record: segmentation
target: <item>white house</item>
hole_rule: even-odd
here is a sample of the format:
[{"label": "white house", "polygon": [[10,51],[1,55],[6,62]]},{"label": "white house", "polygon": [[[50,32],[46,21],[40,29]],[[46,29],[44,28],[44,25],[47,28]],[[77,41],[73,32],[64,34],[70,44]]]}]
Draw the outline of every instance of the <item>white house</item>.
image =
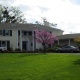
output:
[{"label": "white house", "polygon": [[53,28],[48,26],[37,24],[20,24],[14,23],[16,24],[10,23],[1,23],[0,26],[0,47],[6,47],[8,48],[6,49],[11,48],[14,50],[20,48],[18,49],[29,51],[33,51],[37,49],[42,48],[42,45],[36,42],[34,39],[35,33],[34,35],[34,30],[38,29],[39,30],[45,30],[52,33],[52,34],[56,34],[54,35],[59,36],[63,34],[63,31],[59,29]]}]

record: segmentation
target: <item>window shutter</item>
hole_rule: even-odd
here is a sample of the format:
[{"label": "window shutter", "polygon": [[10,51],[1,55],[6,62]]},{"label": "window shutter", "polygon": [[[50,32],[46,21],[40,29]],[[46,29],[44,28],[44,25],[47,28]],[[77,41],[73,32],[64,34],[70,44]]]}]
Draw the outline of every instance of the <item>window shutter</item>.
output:
[{"label": "window shutter", "polygon": [[10,47],[10,41],[7,41],[7,49],[11,48]]},{"label": "window shutter", "polygon": [[33,43],[31,43],[31,46],[33,46]]},{"label": "window shutter", "polygon": [[27,33],[28,32],[24,31],[24,35],[27,35]]},{"label": "window shutter", "polygon": [[5,36],[5,30],[3,30],[3,36]]},{"label": "window shutter", "polygon": [[20,35],[20,30],[18,30],[18,35]]},{"label": "window shutter", "polygon": [[10,30],[10,36],[12,36],[12,30]]}]

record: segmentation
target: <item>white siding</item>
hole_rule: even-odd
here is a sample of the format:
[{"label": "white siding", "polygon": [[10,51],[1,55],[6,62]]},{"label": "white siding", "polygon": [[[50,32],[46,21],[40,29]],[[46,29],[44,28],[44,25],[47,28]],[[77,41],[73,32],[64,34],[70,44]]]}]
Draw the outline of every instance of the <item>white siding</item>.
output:
[{"label": "white siding", "polygon": [[18,31],[16,30],[12,30],[12,36],[0,36],[0,40],[6,40],[4,41],[9,40],[10,42],[10,47],[13,48],[14,51],[17,47],[18,49]]}]

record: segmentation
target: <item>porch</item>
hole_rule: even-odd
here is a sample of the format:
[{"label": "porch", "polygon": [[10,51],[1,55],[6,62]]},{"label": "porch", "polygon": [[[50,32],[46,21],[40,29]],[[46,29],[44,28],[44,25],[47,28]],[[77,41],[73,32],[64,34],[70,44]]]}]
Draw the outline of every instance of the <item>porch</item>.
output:
[{"label": "porch", "polygon": [[18,32],[18,48],[25,51],[34,51],[35,49],[35,47],[34,42],[35,44],[34,36],[34,34],[35,36],[34,31],[30,31],[20,30]]}]

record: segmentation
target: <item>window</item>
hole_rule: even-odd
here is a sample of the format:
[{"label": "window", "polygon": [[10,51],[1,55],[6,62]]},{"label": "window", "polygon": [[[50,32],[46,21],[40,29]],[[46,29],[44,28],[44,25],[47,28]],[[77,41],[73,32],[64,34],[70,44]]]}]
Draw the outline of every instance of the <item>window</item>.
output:
[{"label": "window", "polygon": [[2,35],[3,31],[1,29],[0,31],[0,35]]},{"label": "window", "polygon": [[10,41],[0,41],[0,47],[7,47],[7,49],[10,48]]},{"label": "window", "polygon": [[3,36],[12,36],[12,30],[2,30],[3,32]]},{"label": "window", "polygon": [[2,47],[6,47],[6,41],[2,41]]},{"label": "window", "polygon": [[5,30],[5,35],[10,35],[10,30]]},{"label": "window", "polygon": [[24,31],[22,32],[23,36],[26,36],[28,34],[26,33],[28,32]]},{"label": "window", "polygon": [[27,35],[27,33],[28,32],[24,31],[24,35]]},{"label": "window", "polygon": [[29,35],[32,35],[32,33],[33,32],[29,31]]}]

